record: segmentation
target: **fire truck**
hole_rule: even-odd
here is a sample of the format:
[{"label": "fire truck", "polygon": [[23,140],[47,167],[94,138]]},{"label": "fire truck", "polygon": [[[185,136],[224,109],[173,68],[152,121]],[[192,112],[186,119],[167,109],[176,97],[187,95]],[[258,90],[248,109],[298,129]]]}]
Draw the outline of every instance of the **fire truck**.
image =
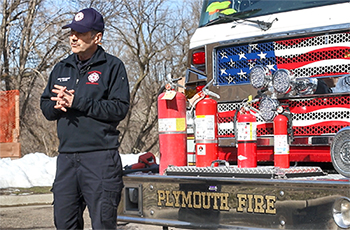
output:
[{"label": "fire truck", "polygon": [[184,93],[177,92],[178,81],[168,76],[166,91],[158,96],[159,146],[160,155],[158,172],[154,172],[155,158],[147,154],[140,163],[146,165],[148,169],[125,175],[122,197],[118,210],[118,221],[139,223],[186,229],[350,229],[350,4],[349,0],[271,0],[204,0],[199,26],[191,39]]}]

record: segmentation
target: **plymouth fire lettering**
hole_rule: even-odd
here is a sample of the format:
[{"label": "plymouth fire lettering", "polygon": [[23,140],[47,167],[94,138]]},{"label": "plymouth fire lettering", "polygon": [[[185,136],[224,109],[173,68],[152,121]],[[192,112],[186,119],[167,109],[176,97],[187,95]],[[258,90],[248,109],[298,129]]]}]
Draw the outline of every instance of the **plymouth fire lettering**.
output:
[{"label": "plymouth fire lettering", "polygon": [[229,194],[227,193],[202,192],[198,191],[188,191],[187,193],[184,191],[179,191],[157,190],[158,198],[158,206],[175,207],[189,208],[200,209],[229,210],[228,202]]},{"label": "plymouth fire lettering", "polygon": [[237,194],[238,204],[237,208],[237,212],[243,212],[246,210],[247,213],[259,213],[276,214],[276,210],[275,206],[276,198],[275,196],[267,195],[264,196],[262,195],[242,194]]},{"label": "plymouth fire lettering", "polygon": [[[157,206],[180,208],[206,209],[210,209],[224,211],[230,211],[229,201],[230,193],[212,192],[190,191],[179,191],[161,190],[157,190]],[[239,194],[238,194],[236,194],[237,203],[236,212],[259,213],[276,214],[276,210],[275,206],[276,200],[276,196],[268,195]]]}]

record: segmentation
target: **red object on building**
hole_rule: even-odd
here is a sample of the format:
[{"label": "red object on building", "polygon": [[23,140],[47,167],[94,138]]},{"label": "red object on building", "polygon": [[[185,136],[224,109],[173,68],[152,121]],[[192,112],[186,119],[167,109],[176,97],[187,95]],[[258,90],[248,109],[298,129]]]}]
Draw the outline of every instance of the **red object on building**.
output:
[{"label": "red object on building", "polygon": [[9,157],[15,159],[21,157],[21,146],[19,140],[20,127],[19,122],[20,124],[19,113],[19,90],[11,90],[9,91],[0,91],[0,158],[5,158]]}]

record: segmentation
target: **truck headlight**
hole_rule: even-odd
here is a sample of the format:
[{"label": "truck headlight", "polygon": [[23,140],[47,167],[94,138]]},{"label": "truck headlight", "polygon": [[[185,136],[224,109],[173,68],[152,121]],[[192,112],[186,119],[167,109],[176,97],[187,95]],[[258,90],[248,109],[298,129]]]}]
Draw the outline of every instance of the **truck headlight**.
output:
[{"label": "truck headlight", "polygon": [[278,105],[278,101],[269,97],[263,97],[261,101],[260,102],[259,109],[261,117],[266,121],[272,121],[276,115],[276,113]]},{"label": "truck headlight", "polygon": [[350,227],[350,199],[346,197],[339,199],[334,203],[333,208],[333,218],[336,224],[340,227],[345,229]]},{"label": "truck headlight", "polygon": [[272,83],[273,87],[278,93],[285,94],[290,92],[293,86],[294,76],[289,70],[283,69],[279,69],[273,74]]},{"label": "truck headlight", "polygon": [[270,70],[266,67],[261,65],[257,65],[252,68],[249,75],[250,75],[250,80],[253,87],[257,89],[262,89],[266,88],[271,80],[271,74]]}]

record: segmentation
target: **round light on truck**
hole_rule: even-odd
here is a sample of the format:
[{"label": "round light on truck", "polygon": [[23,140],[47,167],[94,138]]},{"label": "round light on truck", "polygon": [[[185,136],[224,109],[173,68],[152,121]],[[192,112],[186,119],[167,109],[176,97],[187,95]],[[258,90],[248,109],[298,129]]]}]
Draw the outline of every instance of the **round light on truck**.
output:
[{"label": "round light on truck", "polygon": [[261,117],[266,121],[272,121],[276,115],[277,111],[278,103],[278,101],[269,97],[263,97],[260,103],[259,109]]},{"label": "round light on truck", "polygon": [[279,69],[273,74],[272,83],[273,87],[278,93],[285,94],[290,92],[292,88],[292,83],[294,79],[294,75],[288,70],[284,69]]},{"label": "round light on truck", "polygon": [[271,80],[271,73],[267,67],[261,65],[257,65],[252,68],[250,72],[250,80],[253,87],[257,89],[262,89],[266,88]]},{"label": "round light on truck", "polygon": [[346,197],[339,199],[334,203],[333,208],[333,218],[336,224],[341,228],[342,228],[346,229],[350,227],[350,199]]}]

